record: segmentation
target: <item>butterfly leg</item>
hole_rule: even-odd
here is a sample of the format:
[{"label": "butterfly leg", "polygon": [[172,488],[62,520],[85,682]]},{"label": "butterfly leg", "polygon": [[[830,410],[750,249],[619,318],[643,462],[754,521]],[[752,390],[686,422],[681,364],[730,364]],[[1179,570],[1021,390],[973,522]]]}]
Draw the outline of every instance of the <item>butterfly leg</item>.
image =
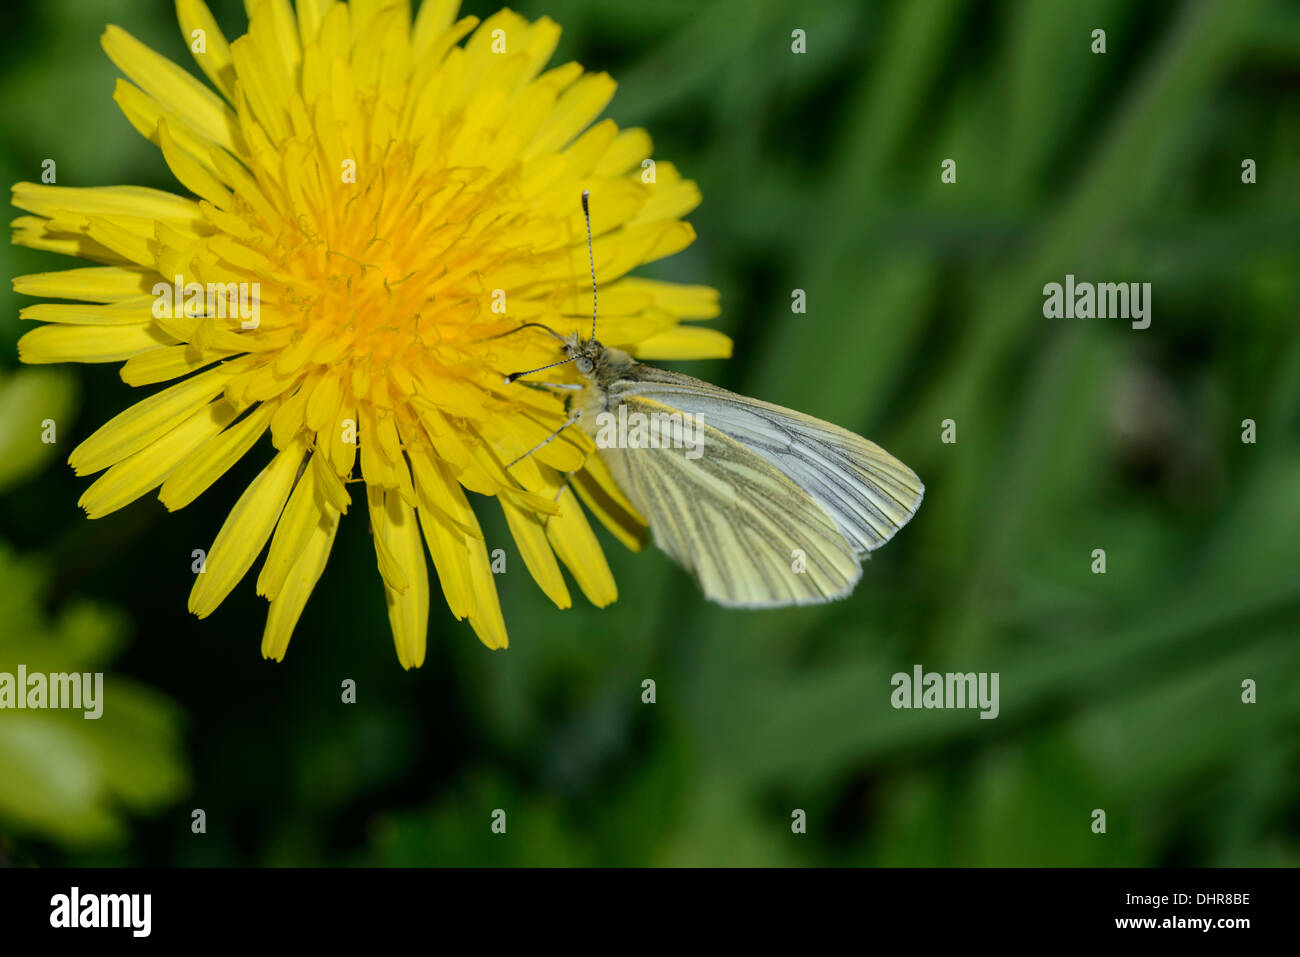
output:
[{"label": "butterfly leg", "polygon": [[[564,481],[559,487],[553,498],[553,502],[558,504],[560,497],[568,490],[573,476],[576,472],[566,472]],[[548,526],[550,521],[554,516],[546,515],[541,520],[544,527]]]},{"label": "butterfly leg", "polygon": [[557,491],[552,501],[558,503],[560,497],[568,488],[572,478],[575,473],[571,471],[566,473],[565,474],[565,479]]},{"label": "butterfly leg", "polygon": [[582,410],[578,410],[567,419],[565,423],[552,433],[545,439],[527,452],[522,454],[505,466],[507,470],[519,462],[543,448],[556,438],[567,428],[578,420]]}]

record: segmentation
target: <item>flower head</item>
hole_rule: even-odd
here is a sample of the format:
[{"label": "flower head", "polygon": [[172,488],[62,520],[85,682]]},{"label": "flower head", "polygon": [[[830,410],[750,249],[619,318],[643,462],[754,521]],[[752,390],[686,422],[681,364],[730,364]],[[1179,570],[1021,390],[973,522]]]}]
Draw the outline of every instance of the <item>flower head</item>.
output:
[{"label": "flower head", "polygon": [[252,0],[249,33],[228,44],[201,0],[177,0],[181,29],[198,65],[218,92],[114,26],[103,35],[104,49],[123,73],[114,97],[133,126],[156,145],[188,196],[130,186],[79,188],[24,183],[14,186],[14,242],[103,264],[16,278],[17,292],[72,302],[33,304],[21,317],[45,322],[18,343],[24,362],[117,362],[125,383],[145,387],[176,380],[110,420],[75,449],[68,460],[79,475],[101,472],[79,503],[95,519],[153,491],[173,511],[193,501],[269,434],[269,461],[236,501],[207,554],[188,601],[199,618],[212,613],[269,544],[256,587],[271,602],[261,651],[279,660],[328,557],[341,517],[362,487],[399,660],[408,669],[423,662],[429,611],[428,549],[447,607],[493,649],[507,642],[486,542],[465,490],[497,499],[525,565],[543,592],[562,608],[571,603],[561,563],[591,603],[602,607],[617,597],[613,578],[577,497],[627,546],[640,547],[644,525],[575,428],[540,444],[565,423],[565,401],[555,390],[505,382],[505,374],[557,359],[557,342],[530,322],[568,335],[591,322],[586,233],[578,197],[590,189],[603,340],[641,356],[682,358],[727,355],[727,337],[681,321],[717,315],[714,290],[625,277],[635,267],[681,250],[694,236],[682,217],[699,203],[699,191],[667,162],[643,166],[652,149],[646,133],[595,121],[614,93],[614,81],[572,63],[544,71],[561,31],[548,18],[531,23],[512,12],[456,20],[456,2],[426,0],[412,22],[408,3]]}]

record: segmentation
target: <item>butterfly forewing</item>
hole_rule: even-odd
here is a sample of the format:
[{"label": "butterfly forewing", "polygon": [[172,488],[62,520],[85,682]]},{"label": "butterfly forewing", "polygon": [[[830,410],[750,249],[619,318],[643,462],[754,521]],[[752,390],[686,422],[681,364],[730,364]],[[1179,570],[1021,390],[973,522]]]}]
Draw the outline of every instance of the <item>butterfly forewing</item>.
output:
[{"label": "butterfly forewing", "polygon": [[912,517],[922,500],[924,487],[912,470],[872,442],[846,430],[804,414],[724,390],[688,376],[638,363],[627,377],[612,384],[608,391],[610,406],[637,400],[656,402],[698,418],[774,468],[819,505],[841,531],[855,553],[863,554],[884,544]]}]

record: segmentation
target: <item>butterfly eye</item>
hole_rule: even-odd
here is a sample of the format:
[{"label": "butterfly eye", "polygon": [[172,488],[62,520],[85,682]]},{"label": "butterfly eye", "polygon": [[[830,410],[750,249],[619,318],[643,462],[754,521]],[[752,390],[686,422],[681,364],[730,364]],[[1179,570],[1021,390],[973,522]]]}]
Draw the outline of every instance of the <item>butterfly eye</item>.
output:
[{"label": "butterfly eye", "polygon": [[576,365],[579,372],[584,375],[588,375],[592,373],[594,366],[592,359],[586,356],[582,356],[577,359]]}]

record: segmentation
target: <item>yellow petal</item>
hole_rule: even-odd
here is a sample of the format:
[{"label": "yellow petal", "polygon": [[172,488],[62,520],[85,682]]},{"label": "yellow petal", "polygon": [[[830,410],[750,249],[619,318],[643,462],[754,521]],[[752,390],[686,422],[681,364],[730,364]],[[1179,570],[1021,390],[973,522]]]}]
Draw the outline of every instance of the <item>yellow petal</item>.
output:
[{"label": "yellow petal", "polygon": [[388,538],[383,532],[386,514],[385,495],[384,490],[375,486],[367,485],[367,497],[373,542],[376,554],[378,568],[386,589],[399,595],[407,590],[409,583],[401,563],[390,547]]},{"label": "yellow petal", "polygon": [[120,371],[121,379],[129,385],[138,386],[166,381],[195,371],[217,360],[230,358],[235,354],[222,350],[203,350],[189,343],[165,346],[160,346],[135,354],[125,362]]},{"label": "yellow petal", "polygon": [[275,407],[274,403],[266,403],[255,409],[241,421],[205,442],[178,465],[164,483],[159,494],[160,501],[170,510],[182,508],[199,496],[248,452],[265,431]]},{"label": "yellow petal", "polygon": [[249,34],[235,40],[231,45],[231,51],[242,88],[257,120],[275,145],[287,138],[289,127],[285,106],[288,98],[277,94],[279,90],[278,75],[267,64],[260,49]]},{"label": "yellow petal", "polygon": [[336,371],[330,371],[325,374],[312,390],[305,409],[305,420],[307,427],[316,432],[325,431],[335,420],[341,399],[342,393],[341,374]]},{"label": "yellow petal", "polygon": [[647,523],[626,498],[598,456],[588,456],[584,470],[571,476],[571,484],[587,507],[620,542],[633,551],[638,552],[643,549],[647,539]]},{"label": "yellow petal", "polygon": [[464,534],[473,537],[483,537],[475,517],[459,485],[445,464],[435,460],[425,449],[418,445],[412,445],[408,451],[414,474],[414,479],[422,511],[432,512]]},{"label": "yellow petal", "polygon": [[273,442],[277,448],[284,448],[303,431],[305,410],[310,390],[319,379],[319,374],[314,374],[307,377],[299,388],[286,395],[271,422]]},{"label": "yellow petal", "polygon": [[318,490],[323,500],[330,506],[342,514],[346,514],[350,506],[351,499],[343,482],[328,461],[326,456],[321,454],[313,454],[311,461],[311,467],[317,471]]},{"label": "yellow petal", "polygon": [[[193,230],[202,225],[201,210],[193,200],[161,190],[132,186],[94,187],[69,187],[19,182],[13,186],[13,205],[36,214],[54,218],[68,214],[83,216],[126,217],[147,222],[161,221]],[[145,229],[150,236],[153,230]]]},{"label": "yellow petal", "polygon": [[317,478],[315,470],[309,468],[303,471],[276,527],[269,551],[257,580],[257,593],[273,601],[280,592],[294,564],[302,554],[310,539],[313,531],[321,522],[323,509],[316,493]]},{"label": "yellow petal", "polygon": [[385,575],[385,592],[389,618],[399,659],[404,669],[419,667],[425,659],[429,604],[428,574],[423,544],[416,514],[396,492],[383,492],[381,508],[372,511],[376,544],[382,540],[407,584],[401,591],[391,587]]},{"label": "yellow petal", "polygon": [[205,132],[214,142],[231,151],[237,149],[234,134],[237,124],[233,114],[220,98],[181,67],[147,47],[121,28],[109,25],[101,38],[103,48],[116,65],[134,82],[166,108],[180,117],[189,119],[194,127]]},{"label": "yellow petal", "polygon": [[560,97],[553,112],[539,130],[536,136],[523,153],[525,159],[564,148],[581,132],[592,123],[613,97],[617,84],[607,73],[601,73],[584,76]]},{"label": "yellow petal", "polygon": [[251,19],[249,33],[257,40],[265,61],[279,72],[282,84],[280,95],[285,102],[288,98],[288,88],[301,61],[301,51],[296,20],[288,0],[263,0]]},{"label": "yellow petal", "polygon": [[732,339],[715,329],[696,326],[677,326],[642,341],[635,346],[634,353],[640,359],[681,359],[726,358],[732,354]]},{"label": "yellow petal", "polygon": [[324,570],[339,524],[339,514],[328,508],[318,514],[310,529],[309,536],[291,570],[283,590],[271,603],[262,642],[262,653],[265,658],[282,661],[293,631],[309,597]]},{"label": "yellow petal", "polygon": [[547,536],[556,554],[573,576],[586,597],[595,607],[605,607],[617,599],[617,587],[603,552],[571,489],[565,488],[559,496],[560,514],[547,519],[545,528]]},{"label": "yellow petal", "polygon": [[477,636],[488,648],[501,649],[508,647],[508,638],[495,581],[485,543],[480,539],[468,538],[464,541],[469,554],[468,561],[469,581],[474,607],[468,619]]},{"label": "yellow petal", "polygon": [[435,513],[422,508],[417,512],[421,527],[437,572],[437,576],[449,610],[459,621],[473,613],[474,603],[468,565],[469,554],[465,542],[466,536]]},{"label": "yellow petal", "polygon": [[106,468],[148,446],[174,428],[178,421],[192,414],[216,396],[237,370],[233,367],[224,366],[200,374],[161,391],[133,405],[107,422],[81,443],[69,456],[69,463],[77,474],[83,475]]},{"label": "yellow petal", "polygon": [[115,216],[111,218],[88,218],[85,231],[87,236],[133,263],[147,266],[156,264],[154,235],[155,225],[153,221],[136,218],[132,220],[124,216]]},{"label": "yellow petal", "polygon": [[530,573],[543,592],[560,609],[571,607],[572,601],[542,522],[534,513],[524,511],[505,499],[501,499],[501,505],[513,538]]},{"label": "yellow petal", "polygon": [[315,42],[320,26],[328,11],[331,0],[297,0],[296,9],[300,42],[305,47]]},{"label": "yellow petal", "polygon": [[354,468],[357,454],[357,414],[355,405],[345,402],[341,407],[333,427],[326,432],[327,439],[326,443],[327,453],[337,475],[344,477],[349,476]]},{"label": "yellow petal", "polygon": [[160,146],[168,166],[183,185],[193,193],[202,197],[220,208],[230,208],[233,204],[233,196],[211,172],[191,154],[181,148],[171,134],[171,128],[166,119],[160,119],[157,128]]},{"label": "yellow petal", "polygon": [[[626,277],[617,284],[621,291],[627,294],[644,294],[658,307],[681,319],[693,320],[713,318],[720,314],[719,293],[711,287],[670,282],[633,277]],[[600,303],[603,314],[606,306],[607,291],[603,287],[600,291]]]},{"label": "yellow petal", "polygon": [[635,167],[639,168],[645,159],[650,158],[653,147],[649,136],[644,129],[633,128],[621,131],[597,164],[593,172],[596,177],[614,177],[624,174]]},{"label": "yellow petal", "polygon": [[120,300],[106,304],[90,304],[86,303],[66,304],[40,303],[20,310],[19,319],[76,325],[108,325],[117,326],[149,323],[152,319],[152,307],[154,299],[148,296]]},{"label": "yellow petal", "polygon": [[650,199],[629,223],[636,224],[680,218],[687,215],[699,205],[702,199],[701,191],[694,182],[682,179],[672,164],[663,161],[656,167],[656,182],[651,190]]},{"label": "yellow petal", "polygon": [[160,485],[183,459],[226,426],[234,418],[236,411],[227,401],[218,400],[190,417],[146,448],[112,466],[85,491],[79,502],[91,519],[99,518],[128,504]]},{"label": "yellow petal", "polygon": [[460,0],[423,0],[419,7],[414,23],[412,34],[412,50],[417,57],[423,57],[438,38],[450,28],[460,5]]},{"label": "yellow petal", "polygon": [[[227,100],[233,101],[235,76],[228,43],[206,4],[201,0],[177,0],[177,12],[183,38],[189,46],[196,62],[211,81],[223,93]],[[195,31],[202,31],[204,52],[195,51],[196,40]]]},{"label": "yellow petal", "polygon": [[206,617],[214,611],[249,569],[271,535],[291,490],[305,451],[305,444],[297,443],[278,454],[247,488],[231,510],[208,553],[204,572],[197,576],[189,598],[189,610],[200,618]]},{"label": "yellow petal", "polygon": [[149,293],[158,278],[151,270],[106,266],[78,268],[18,276],[13,281],[13,291],[27,296],[77,300],[106,303]]},{"label": "yellow petal", "polygon": [[316,469],[308,468],[300,476],[279,523],[257,580],[257,594],[274,599],[281,589],[290,570],[305,548],[314,528],[321,522],[321,513],[327,510],[316,493]]},{"label": "yellow petal", "polygon": [[80,230],[55,229],[51,221],[36,216],[21,216],[10,222],[13,229],[12,242],[16,245],[52,252],[63,255],[131,268],[142,264],[91,238]]}]

